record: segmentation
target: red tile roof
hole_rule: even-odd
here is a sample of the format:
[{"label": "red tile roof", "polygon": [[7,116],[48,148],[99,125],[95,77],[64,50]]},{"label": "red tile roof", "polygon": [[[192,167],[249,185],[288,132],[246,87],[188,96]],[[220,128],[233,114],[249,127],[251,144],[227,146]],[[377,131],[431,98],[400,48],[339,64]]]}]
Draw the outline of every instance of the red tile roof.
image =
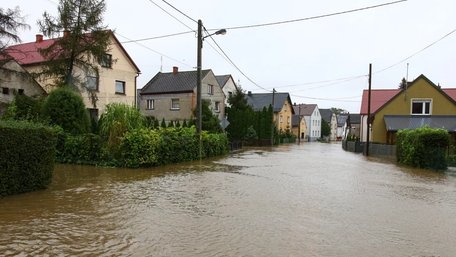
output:
[{"label": "red tile roof", "polygon": [[21,65],[27,65],[39,63],[46,61],[46,59],[40,54],[39,49],[44,49],[55,43],[55,39],[47,39],[49,40],[44,40],[38,43],[34,42],[15,45],[8,47],[5,51]]}]

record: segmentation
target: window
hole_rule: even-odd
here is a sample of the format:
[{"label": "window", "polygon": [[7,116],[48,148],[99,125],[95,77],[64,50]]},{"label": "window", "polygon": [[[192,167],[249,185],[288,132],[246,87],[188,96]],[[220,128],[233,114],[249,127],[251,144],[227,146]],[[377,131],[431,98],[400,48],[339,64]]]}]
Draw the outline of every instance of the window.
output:
[{"label": "window", "polygon": [[24,89],[18,89],[18,95],[24,95]]},{"label": "window", "polygon": [[215,102],[215,112],[220,112],[220,102]]},{"label": "window", "polygon": [[209,95],[213,95],[213,85],[208,85],[208,93]]},{"label": "window", "polygon": [[6,95],[10,94],[9,93],[9,88],[5,87],[2,88],[2,93]]},{"label": "window", "polygon": [[282,123],[283,121],[282,120],[283,118],[281,114],[279,117],[279,122]]},{"label": "window", "polygon": [[116,81],[115,84],[115,93],[118,94],[125,94],[125,82],[123,81]]},{"label": "window", "polygon": [[411,114],[414,115],[430,115],[431,113],[431,106],[432,100],[413,100],[412,98]]},{"label": "window", "polygon": [[233,92],[229,91],[228,94],[229,99],[228,97],[229,100],[233,95]]},{"label": "window", "polygon": [[94,108],[87,108],[88,112],[89,112],[89,116],[93,121],[98,122],[98,116],[99,112],[98,109]]},{"label": "window", "polygon": [[110,54],[103,54],[99,59],[99,64],[103,67],[108,68],[112,68],[112,55]]},{"label": "window", "polygon": [[147,99],[146,105],[147,103],[146,109],[149,110],[153,110],[154,108],[154,100],[152,99]]},{"label": "window", "polygon": [[98,78],[95,76],[87,76],[87,82],[86,87],[88,90],[97,91],[98,91]]},{"label": "window", "polygon": [[178,98],[174,99],[171,99],[171,109],[174,110],[179,110],[180,108],[180,103]]}]

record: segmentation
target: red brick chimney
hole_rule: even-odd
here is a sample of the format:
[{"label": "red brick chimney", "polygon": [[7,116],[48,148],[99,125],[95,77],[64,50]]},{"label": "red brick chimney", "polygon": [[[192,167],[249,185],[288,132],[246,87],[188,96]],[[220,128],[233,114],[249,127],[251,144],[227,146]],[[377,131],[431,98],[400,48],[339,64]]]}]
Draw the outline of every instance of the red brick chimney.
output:
[{"label": "red brick chimney", "polygon": [[178,68],[179,67],[175,66],[173,68],[173,74],[177,74],[178,72]]},{"label": "red brick chimney", "polygon": [[43,35],[39,34],[36,34],[36,43],[40,43],[43,42]]}]

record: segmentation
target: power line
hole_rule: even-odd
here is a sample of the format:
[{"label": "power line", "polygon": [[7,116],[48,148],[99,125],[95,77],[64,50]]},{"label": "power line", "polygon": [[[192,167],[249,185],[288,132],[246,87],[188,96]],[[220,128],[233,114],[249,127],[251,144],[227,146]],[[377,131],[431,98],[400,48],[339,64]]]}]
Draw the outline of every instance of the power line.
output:
[{"label": "power line", "polygon": [[378,71],[374,72],[374,74],[383,72],[400,64],[408,60],[422,52],[436,44],[452,34],[456,32],[456,28],[454,29],[442,37],[437,40],[426,46],[420,50],[405,58],[396,63],[393,64],[385,68]]},{"label": "power line", "polygon": [[[343,11],[332,13],[320,15],[309,17],[297,19],[289,20],[274,22],[258,24],[232,27],[227,27],[226,30],[244,29],[261,27],[279,25],[283,24],[290,23],[305,21],[324,18],[345,14],[362,11],[386,6],[408,1],[409,0],[397,0],[399,1],[395,1],[381,4],[364,7],[360,8]],[[210,29],[211,31],[217,29]]]},{"label": "power line", "polygon": [[151,40],[158,39],[166,38],[171,37],[187,34],[192,33],[194,33],[194,31],[184,31],[186,32],[181,32],[177,33],[169,34],[161,36],[150,37],[146,38],[131,40],[120,42],[123,43],[127,43],[138,42]]},{"label": "power line", "polygon": [[183,15],[192,21],[196,23],[198,23],[197,21],[189,16],[183,12],[181,11],[177,8],[166,1],[165,0],[161,0],[169,6]]},{"label": "power line", "polygon": [[186,27],[195,32],[196,32],[195,30],[180,20],[169,12],[153,1],[151,0],[147,0],[163,11],[169,15],[177,21]]}]

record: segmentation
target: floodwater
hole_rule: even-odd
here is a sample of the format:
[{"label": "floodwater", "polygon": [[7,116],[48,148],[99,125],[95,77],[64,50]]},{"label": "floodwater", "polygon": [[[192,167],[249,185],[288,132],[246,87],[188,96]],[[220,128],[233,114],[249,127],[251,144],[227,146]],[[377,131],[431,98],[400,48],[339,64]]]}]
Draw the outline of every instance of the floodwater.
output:
[{"label": "floodwater", "polygon": [[306,143],[299,145],[286,145],[275,148],[249,149],[221,158],[144,170],[136,170],[60,165],[56,166],[53,182],[49,189],[0,199],[0,256],[394,256],[456,256],[456,172],[448,171],[443,173],[400,167],[390,161],[344,152],[339,144]]}]

